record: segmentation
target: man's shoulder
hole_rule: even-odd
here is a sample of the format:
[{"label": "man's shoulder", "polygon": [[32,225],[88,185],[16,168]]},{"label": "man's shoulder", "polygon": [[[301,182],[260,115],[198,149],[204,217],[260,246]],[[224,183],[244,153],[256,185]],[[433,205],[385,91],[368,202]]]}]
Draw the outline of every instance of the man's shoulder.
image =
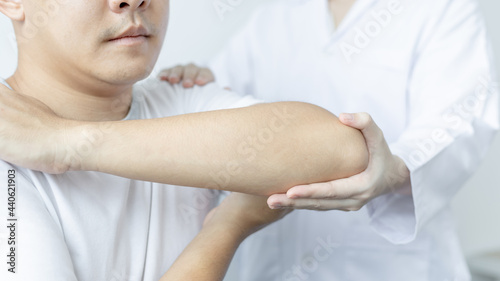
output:
[{"label": "man's shoulder", "polygon": [[224,89],[215,83],[210,83],[204,86],[196,86],[192,88],[185,88],[178,84],[172,85],[169,83],[155,79],[148,79],[140,84],[135,88],[134,97],[137,101],[141,103],[145,110],[150,112],[152,116],[148,116],[148,118],[154,118],[214,110],[242,107],[253,105],[262,102],[249,96],[241,96],[233,92]]},{"label": "man's shoulder", "polygon": [[149,78],[134,85],[134,99],[132,107],[137,106],[141,108],[142,115],[138,117],[142,119],[147,118],[157,118],[180,114],[182,113],[182,102],[184,90],[177,85],[173,85],[155,78]]}]

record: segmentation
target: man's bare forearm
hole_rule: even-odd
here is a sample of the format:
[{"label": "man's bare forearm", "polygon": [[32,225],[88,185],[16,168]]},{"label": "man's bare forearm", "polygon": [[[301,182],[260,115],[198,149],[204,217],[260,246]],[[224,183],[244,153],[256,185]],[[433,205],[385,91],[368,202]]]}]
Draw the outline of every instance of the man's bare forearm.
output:
[{"label": "man's bare forearm", "polygon": [[169,269],[159,281],[195,280],[214,281],[223,280],[227,270],[237,248],[246,236],[239,234],[217,226],[211,226],[203,228],[200,232],[177,259],[170,269]]},{"label": "man's bare forearm", "polygon": [[198,280],[209,281],[222,280],[233,256],[238,246],[245,238],[266,226],[282,218],[291,211],[287,210],[272,210],[268,208],[266,201],[266,197],[255,196],[238,193],[231,193],[219,206],[208,215],[200,232],[182,253],[160,281],[193,280]]},{"label": "man's bare forearm", "polygon": [[[99,171],[129,178],[178,185],[227,190],[262,195],[268,195],[283,192],[294,185],[328,181],[353,175],[365,170],[368,160],[367,150],[362,134],[358,131],[341,124],[333,114],[317,106],[295,102],[283,102],[279,103],[263,104],[245,108],[205,112],[157,119],[85,124],[79,124],[75,129],[77,138],[73,138],[73,150],[78,152],[78,145],[88,138],[91,153],[80,159],[77,154],[67,156],[72,158],[72,168]],[[101,134],[102,138],[92,137]]]}]

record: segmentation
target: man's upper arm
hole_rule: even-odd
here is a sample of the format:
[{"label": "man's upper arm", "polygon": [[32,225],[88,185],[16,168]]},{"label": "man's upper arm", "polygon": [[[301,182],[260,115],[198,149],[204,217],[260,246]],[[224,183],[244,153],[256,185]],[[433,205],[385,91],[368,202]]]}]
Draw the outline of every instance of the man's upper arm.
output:
[{"label": "man's upper arm", "polygon": [[54,281],[62,280],[66,281],[77,280],[74,271],[71,258],[61,229],[48,211],[46,204],[34,184],[17,169],[0,161],[0,179],[3,183],[0,195],[0,217],[3,221],[0,230],[0,273],[0,280],[24,281],[31,280],[43,281],[47,280]]}]

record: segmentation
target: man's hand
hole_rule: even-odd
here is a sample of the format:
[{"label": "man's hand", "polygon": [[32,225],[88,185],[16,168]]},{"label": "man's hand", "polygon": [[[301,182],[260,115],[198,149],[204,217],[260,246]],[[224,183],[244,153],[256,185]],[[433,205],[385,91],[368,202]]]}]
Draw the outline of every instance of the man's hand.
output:
[{"label": "man's hand", "polygon": [[245,194],[232,192],[221,204],[210,212],[205,219],[204,225],[219,225],[222,227],[227,227],[236,231],[245,237],[282,218],[292,211],[290,210],[274,210],[270,209],[266,202],[266,197]]},{"label": "man's hand", "polygon": [[372,119],[370,115],[366,113],[358,113],[356,114],[341,114],[339,118],[342,123],[351,127],[361,130],[365,138],[369,153],[369,163],[367,169],[359,174],[343,179],[336,180],[331,182],[297,186],[288,190],[286,194],[276,194],[269,197],[268,203],[271,208],[292,208],[299,209],[356,211],[363,207],[364,205],[377,196],[394,191],[402,192],[401,187],[409,186],[409,171],[404,162],[398,157],[392,154],[382,132]]},{"label": "man's hand", "polygon": [[172,84],[176,84],[182,81],[182,85],[186,88],[190,88],[195,85],[202,86],[215,81],[214,75],[210,69],[206,68],[202,68],[197,66],[193,64],[189,64],[185,66],[179,65],[172,68],[167,69],[160,71],[159,77],[161,80],[166,81]]},{"label": "man's hand", "polygon": [[51,173],[61,173],[68,170],[65,159],[67,155],[64,145],[66,142],[66,127],[71,121],[60,118],[49,108],[44,104],[36,99],[17,93],[0,84],[0,159],[21,166],[31,169]]}]

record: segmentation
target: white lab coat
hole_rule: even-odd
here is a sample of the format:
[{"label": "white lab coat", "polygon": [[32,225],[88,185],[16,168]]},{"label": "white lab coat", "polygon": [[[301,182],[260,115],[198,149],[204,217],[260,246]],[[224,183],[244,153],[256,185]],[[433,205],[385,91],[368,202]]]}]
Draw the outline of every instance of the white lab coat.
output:
[{"label": "white lab coat", "polygon": [[364,111],[370,113],[383,131],[392,151],[404,160],[411,172],[412,195],[391,193],[377,198],[357,212],[330,212],[296,211],[284,219],[251,237],[239,249],[229,275],[240,281],[295,281],[304,280],[327,281],[337,280],[418,281],[470,280],[470,276],[455,232],[449,205],[454,195],[478,166],[498,128],[498,102],[489,44],[483,20],[474,0],[358,0],[340,26],[335,31],[326,0],[278,0],[263,6],[210,64],[219,83],[241,93],[252,94],[267,101],[296,100],[317,104],[335,113]]}]

